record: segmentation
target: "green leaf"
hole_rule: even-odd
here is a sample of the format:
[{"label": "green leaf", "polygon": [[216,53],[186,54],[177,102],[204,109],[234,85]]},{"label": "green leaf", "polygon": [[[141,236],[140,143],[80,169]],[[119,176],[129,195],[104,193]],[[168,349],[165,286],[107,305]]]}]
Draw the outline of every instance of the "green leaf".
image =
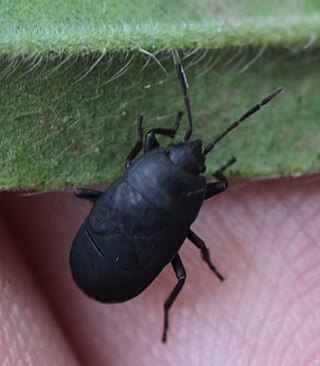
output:
[{"label": "green leaf", "polygon": [[[319,134],[320,96],[319,40],[320,34],[320,5],[319,1],[216,1],[111,1],[35,1],[0,1],[0,76],[1,80],[0,149],[0,187],[25,186],[51,188],[77,184],[109,183],[123,172],[125,157],[137,140],[135,118],[140,111],[145,113],[144,132],[153,127],[168,127],[173,125],[177,111],[184,109],[183,100],[170,52],[171,47],[178,48],[187,77],[194,122],[194,137],[201,137],[205,143],[210,142],[232,121],[276,87],[283,85],[285,92],[252,117],[218,144],[207,160],[208,175],[235,154],[239,161],[229,169],[229,175],[251,177],[318,172],[320,167]],[[186,123],[185,116],[182,121],[178,138],[182,138]],[[161,138],[161,144],[167,144],[169,140]]]}]

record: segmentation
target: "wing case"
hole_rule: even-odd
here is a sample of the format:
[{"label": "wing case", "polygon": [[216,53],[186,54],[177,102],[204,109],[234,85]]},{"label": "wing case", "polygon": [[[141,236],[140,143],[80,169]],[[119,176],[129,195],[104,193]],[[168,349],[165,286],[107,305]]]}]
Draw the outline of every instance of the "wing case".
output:
[{"label": "wing case", "polygon": [[70,259],[74,278],[80,287],[90,296],[104,302],[119,302],[128,300],[142,292],[171,260],[181,247],[188,233],[189,228],[199,211],[204,198],[206,185],[204,177],[195,177],[179,170],[170,162],[163,148],[157,148],[144,155],[134,164],[100,196],[94,205],[91,212],[81,227],[74,241]]}]

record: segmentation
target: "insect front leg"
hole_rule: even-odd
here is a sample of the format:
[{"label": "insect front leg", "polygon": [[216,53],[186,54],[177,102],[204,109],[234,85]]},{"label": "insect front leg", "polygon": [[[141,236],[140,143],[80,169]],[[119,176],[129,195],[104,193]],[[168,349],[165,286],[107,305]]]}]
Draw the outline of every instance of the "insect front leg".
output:
[{"label": "insect front leg", "polygon": [[204,241],[196,234],[190,229],[188,236],[187,236],[190,241],[194,244],[201,250],[202,259],[207,263],[211,271],[217,276],[220,281],[224,281],[224,278],[216,268],[214,264],[211,262],[209,250],[206,246]]},{"label": "insect front leg", "polygon": [[100,196],[103,192],[102,191],[86,188],[77,188],[74,192],[75,196],[79,198],[89,199],[93,201],[96,201]]},{"label": "insect front leg", "polygon": [[178,281],[176,285],[170,294],[166,301],[164,305],[164,326],[162,340],[165,344],[167,338],[167,334],[169,326],[169,311],[174,302],[181,290],[185,282],[186,276],[185,268],[184,268],[183,264],[179,255],[178,254],[172,259],[171,263]]},{"label": "insect front leg", "polygon": [[144,153],[159,146],[159,144],[157,140],[155,135],[157,134],[165,136],[172,138],[174,138],[178,130],[183,113],[180,110],[177,114],[175,124],[173,128],[154,128],[149,131],[146,135],[145,138],[144,149]]},{"label": "insect front leg", "polygon": [[211,182],[207,183],[206,194],[205,199],[207,199],[213,196],[222,192],[227,189],[229,183],[227,178],[222,174],[227,167],[228,169],[228,167],[236,162],[236,158],[232,157],[228,162],[217,170],[212,176],[219,180],[217,181],[219,182]]}]

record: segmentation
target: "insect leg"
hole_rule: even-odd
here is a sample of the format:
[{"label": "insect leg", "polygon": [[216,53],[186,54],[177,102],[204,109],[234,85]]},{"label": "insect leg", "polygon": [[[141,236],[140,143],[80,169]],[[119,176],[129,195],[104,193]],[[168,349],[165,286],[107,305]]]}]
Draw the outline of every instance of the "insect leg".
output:
[{"label": "insect leg", "polygon": [[79,198],[92,199],[90,200],[96,201],[100,196],[103,192],[98,190],[91,189],[85,188],[77,188],[74,192],[75,196]]},{"label": "insect leg", "polygon": [[174,302],[182,288],[185,282],[186,277],[186,273],[182,262],[179,255],[178,254],[172,259],[171,263],[178,281],[176,285],[170,294],[166,301],[164,305],[164,326],[162,340],[165,344],[167,338],[167,334],[169,326],[169,311]]},{"label": "insect leg", "polygon": [[[207,185],[205,199],[211,198],[211,197],[220,193],[227,189],[228,185],[228,181],[226,177],[221,174],[218,179],[220,180],[217,182],[211,182],[207,183]],[[216,178],[218,177],[216,176],[215,176]]]},{"label": "insect leg", "polygon": [[219,272],[211,261],[210,256],[209,250],[206,246],[204,241],[196,234],[190,229],[188,236],[187,236],[190,241],[194,244],[201,250],[201,254],[202,258],[208,265],[211,271],[217,276],[220,281],[223,281],[224,279],[222,275]]},{"label": "insect leg", "polygon": [[217,170],[212,176],[219,180],[217,181],[219,182],[213,182],[207,183],[207,186],[205,199],[207,199],[213,196],[222,192],[227,189],[229,182],[228,184],[228,179],[222,174],[227,167],[228,169],[228,167],[236,162],[236,158],[232,157],[228,162]]},{"label": "insect leg", "polygon": [[165,136],[172,138],[174,138],[177,132],[183,114],[180,110],[177,114],[175,124],[173,128],[154,128],[149,131],[146,135],[145,137],[144,152],[146,152],[159,146],[159,144],[155,136],[155,134],[157,134]]},{"label": "insect leg", "polygon": [[134,147],[133,148],[129,153],[126,158],[125,163],[125,167],[126,169],[131,165],[132,161],[138,154],[142,149],[143,147],[143,127],[142,129],[143,114],[139,114],[138,117],[137,121],[138,131],[138,140]]}]

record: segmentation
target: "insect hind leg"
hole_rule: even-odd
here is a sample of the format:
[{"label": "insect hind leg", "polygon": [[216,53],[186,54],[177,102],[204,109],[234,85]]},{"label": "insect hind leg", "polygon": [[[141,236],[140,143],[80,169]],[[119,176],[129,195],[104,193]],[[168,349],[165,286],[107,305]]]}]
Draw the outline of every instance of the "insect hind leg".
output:
[{"label": "insect hind leg", "polygon": [[171,263],[178,281],[176,285],[165,302],[164,307],[164,325],[162,339],[162,343],[166,343],[168,328],[169,330],[169,311],[181,290],[185,282],[186,277],[186,273],[183,264],[179,255],[178,254],[172,259]]}]

